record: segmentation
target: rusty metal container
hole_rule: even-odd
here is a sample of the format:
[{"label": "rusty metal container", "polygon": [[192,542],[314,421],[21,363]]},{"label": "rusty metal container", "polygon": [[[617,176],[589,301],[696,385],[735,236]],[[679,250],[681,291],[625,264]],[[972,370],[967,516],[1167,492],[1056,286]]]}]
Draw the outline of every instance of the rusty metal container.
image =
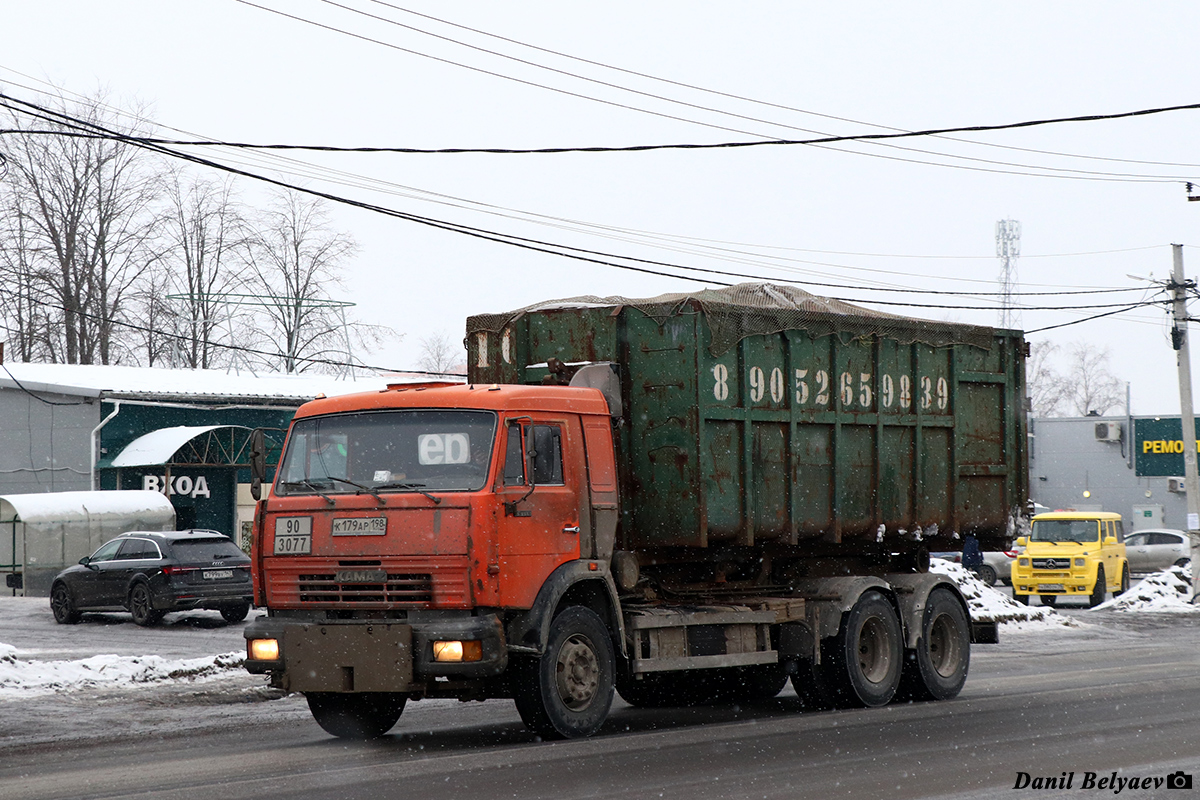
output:
[{"label": "rusty metal container", "polygon": [[646,299],[589,298],[545,304],[509,313],[470,317],[467,326],[470,382],[541,383],[568,377],[578,362],[615,362],[620,382],[622,414],[616,425],[622,486],[621,547],[632,549],[780,544],[847,554],[923,540],[931,550],[961,547],[958,537],[973,532],[987,549],[1007,541],[1010,516],[1023,508],[1028,490],[1023,338],[1021,332],[917,320],[816,297],[789,286],[749,285]]}]

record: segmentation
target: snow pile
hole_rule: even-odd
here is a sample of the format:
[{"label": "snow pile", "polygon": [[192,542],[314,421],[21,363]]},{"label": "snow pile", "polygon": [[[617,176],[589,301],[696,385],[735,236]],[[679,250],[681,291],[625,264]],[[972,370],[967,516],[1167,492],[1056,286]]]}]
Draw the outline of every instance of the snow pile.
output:
[{"label": "snow pile", "polygon": [[1132,587],[1129,591],[1098,606],[1094,610],[1107,609],[1124,612],[1175,613],[1196,613],[1200,607],[1192,604],[1191,568],[1190,564],[1183,567],[1173,566],[1162,572],[1151,575]]},{"label": "snow pile", "polygon": [[930,571],[945,575],[955,582],[967,603],[972,621],[992,621],[1004,623],[1018,623],[1021,630],[1050,626],[1064,626],[1073,627],[1077,624],[1072,619],[1056,613],[1048,607],[1023,605],[980,581],[974,574],[959,564],[936,558],[930,561]]},{"label": "snow pile", "polygon": [[23,696],[101,687],[105,688],[208,678],[242,669],[245,653],[235,652],[189,659],[167,659],[155,655],[134,656],[100,655],[76,661],[33,661],[17,658],[17,648],[0,642],[0,696],[19,693]]}]

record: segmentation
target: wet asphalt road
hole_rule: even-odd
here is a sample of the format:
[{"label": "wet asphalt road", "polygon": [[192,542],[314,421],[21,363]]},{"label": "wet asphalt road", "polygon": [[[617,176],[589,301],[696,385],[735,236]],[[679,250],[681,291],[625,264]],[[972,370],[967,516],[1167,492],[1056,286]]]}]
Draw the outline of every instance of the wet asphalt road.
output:
[{"label": "wet asphalt road", "polygon": [[[389,797],[484,798],[786,798],[1183,797],[1188,793],[1166,790],[1080,788],[1091,771],[1096,779],[1164,776],[1176,770],[1200,773],[1200,725],[1192,701],[1200,691],[1200,621],[1191,616],[1124,615],[1068,609],[1067,614],[1092,625],[1004,636],[999,646],[977,646],[965,692],[955,701],[838,712],[804,712],[789,689],[774,701],[746,707],[720,706],[680,710],[641,710],[617,702],[602,735],[583,741],[539,743],[523,729],[510,701],[412,703],[391,735],[373,743],[347,742],[328,738],[308,717],[302,700],[246,696],[249,677],[196,687],[0,702],[0,719],[44,719],[49,735],[41,743],[13,743],[0,750],[0,798],[338,798],[372,800]],[[1021,771],[1040,778],[1075,773],[1070,791],[1013,789]],[[240,643],[240,626],[192,624],[191,633]],[[79,641],[124,627],[113,619],[74,634]],[[169,627],[154,634],[178,649],[188,628]]]}]

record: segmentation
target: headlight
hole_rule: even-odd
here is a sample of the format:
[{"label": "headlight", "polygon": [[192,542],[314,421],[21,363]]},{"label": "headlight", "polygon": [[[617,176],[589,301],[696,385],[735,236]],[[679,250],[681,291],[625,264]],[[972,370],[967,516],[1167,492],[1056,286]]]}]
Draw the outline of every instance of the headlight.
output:
[{"label": "headlight", "polygon": [[1018,558],[1018,565],[1021,567],[1029,567],[1029,558]]},{"label": "headlight", "polygon": [[271,661],[275,661],[279,659],[280,650],[278,640],[274,639],[253,639],[248,641],[248,652],[250,660]]},{"label": "headlight", "polygon": [[1085,558],[1074,558],[1074,567],[1085,567],[1087,562]]},{"label": "headlight", "polygon": [[463,662],[480,661],[482,657],[482,649],[480,640],[469,640],[465,641],[433,641],[433,648],[434,660],[440,662]]}]

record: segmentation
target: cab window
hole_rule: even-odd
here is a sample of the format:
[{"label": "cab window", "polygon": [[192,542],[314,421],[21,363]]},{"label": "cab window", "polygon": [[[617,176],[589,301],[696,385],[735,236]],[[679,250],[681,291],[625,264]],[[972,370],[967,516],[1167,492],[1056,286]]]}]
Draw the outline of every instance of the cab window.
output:
[{"label": "cab window", "polygon": [[553,425],[522,425],[515,423],[509,425],[505,450],[504,485],[521,485],[527,483],[527,469],[536,486],[564,484],[562,443],[561,427]]}]

